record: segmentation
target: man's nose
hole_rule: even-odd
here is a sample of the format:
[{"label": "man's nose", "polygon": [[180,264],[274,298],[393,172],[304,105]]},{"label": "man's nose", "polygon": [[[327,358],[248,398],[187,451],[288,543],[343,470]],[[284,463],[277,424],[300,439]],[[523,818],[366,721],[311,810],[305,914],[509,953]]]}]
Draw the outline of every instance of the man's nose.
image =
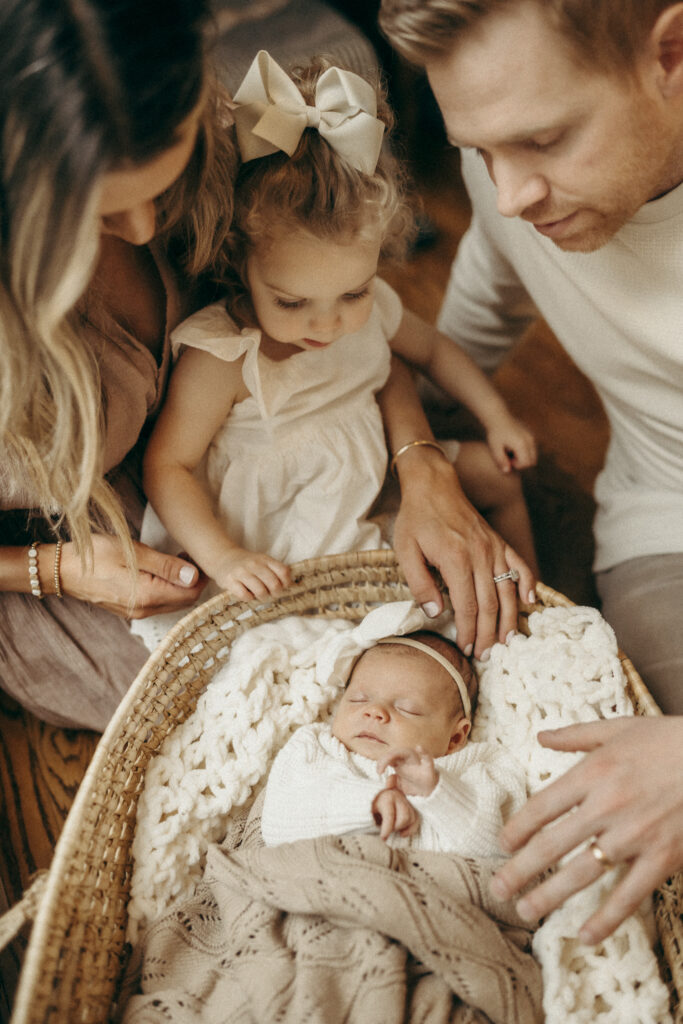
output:
[{"label": "man's nose", "polygon": [[103,228],[105,233],[114,235],[134,245],[142,245],[151,241],[154,237],[156,229],[156,212],[154,202],[151,201],[139,204],[119,213],[103,217]]},{"label": "man's nose", "polygon": [[490,174],[497,190],[497,208],[501,215],[510,218],[521,216],[528,209],[542,202],[547,198],[549,190],[546,180],[542,175],[520,163],[519,164],[509,160],[496,160],[491,163]]}]

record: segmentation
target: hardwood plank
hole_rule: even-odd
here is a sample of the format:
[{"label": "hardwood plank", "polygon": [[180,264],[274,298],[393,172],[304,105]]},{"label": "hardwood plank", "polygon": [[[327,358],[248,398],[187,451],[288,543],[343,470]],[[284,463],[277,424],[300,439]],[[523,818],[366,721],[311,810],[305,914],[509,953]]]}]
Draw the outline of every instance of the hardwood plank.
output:
[{"label": "hardwood plank", "polygon": [[[63,730],[40,721],[0,691],[0,819],[4,823],[0,833],[0,899],[9,907],[18,902],[36,872],[49,867],[56,842],[99,737],[96,733],[82,730]],[[28,937],[28,927],[0,955],[0,1021],[11,1003],[21,961]]]}]

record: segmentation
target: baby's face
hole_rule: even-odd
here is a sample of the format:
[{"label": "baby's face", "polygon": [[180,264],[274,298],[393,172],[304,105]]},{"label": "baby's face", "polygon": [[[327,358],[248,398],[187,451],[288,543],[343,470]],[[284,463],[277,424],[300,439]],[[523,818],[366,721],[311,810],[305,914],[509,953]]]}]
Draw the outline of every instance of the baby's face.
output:
[{"label": "baby's face", "polygon": [[454,682],[445,670],[426,654],[416,655],[400,650],[376,647],[365,653],[354,670],[335,715],[332,727],[333,735],[350,750],[373,760],[381,759],[390,749],[422,747],[423,751],[434,757],[439,757],[465,746],[469,724],[463,716]]}]

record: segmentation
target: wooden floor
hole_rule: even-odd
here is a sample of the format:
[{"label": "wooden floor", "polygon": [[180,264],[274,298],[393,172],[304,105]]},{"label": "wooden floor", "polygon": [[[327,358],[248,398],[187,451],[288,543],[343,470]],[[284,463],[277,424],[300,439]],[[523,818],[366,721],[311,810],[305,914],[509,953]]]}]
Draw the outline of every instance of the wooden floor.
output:
[{"label": "wooden floor", "polygon": [[[608,428],[593,389],[570,363],[548,330],[541,324],[529,333],[508,363],[497,373],[497,382],[515,412],[533,428],[542,448],[538,468],[528,474],[525,482],[544,581],[580,603],[592,603],[590,524],[593,510],[590,491],[604,454]],[[54,845],[99,737],[91,733],[61,730],[41,723],[6,698],[0,697],[0,813],[3,824],[0,834],[0,899],[3,893],[10,905],[19,899],[34,873],[49,866]],[[457,156],[438,146],[432,152],[428,146],[414,172],[425,208],[438,234],[433,244],[419,250],[404,268],[386,275],[398,289],[407,306],[431,321],[436,317],[454,252],[470,216],[459,176]],[[26,938],[24,934],[0,956],[0,1020],[5,1019]]]}]

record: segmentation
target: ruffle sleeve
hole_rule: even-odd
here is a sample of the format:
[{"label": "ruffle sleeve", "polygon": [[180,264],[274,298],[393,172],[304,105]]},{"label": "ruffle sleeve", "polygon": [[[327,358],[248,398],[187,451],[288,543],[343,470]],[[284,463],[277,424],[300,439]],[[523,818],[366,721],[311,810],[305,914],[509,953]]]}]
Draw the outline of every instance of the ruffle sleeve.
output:
[{"label": "ruffle sleeve", "polygon": [[257,353],[262,334],[258,328],[244,328],[240,330],[227,312],[224,305],[219,302],[202,308],[184,321],[171,333],[171,341],[175,356],[181,348],[188,347],[203,350],[220,359],[230,362],[234,361],[252,350]]}]

